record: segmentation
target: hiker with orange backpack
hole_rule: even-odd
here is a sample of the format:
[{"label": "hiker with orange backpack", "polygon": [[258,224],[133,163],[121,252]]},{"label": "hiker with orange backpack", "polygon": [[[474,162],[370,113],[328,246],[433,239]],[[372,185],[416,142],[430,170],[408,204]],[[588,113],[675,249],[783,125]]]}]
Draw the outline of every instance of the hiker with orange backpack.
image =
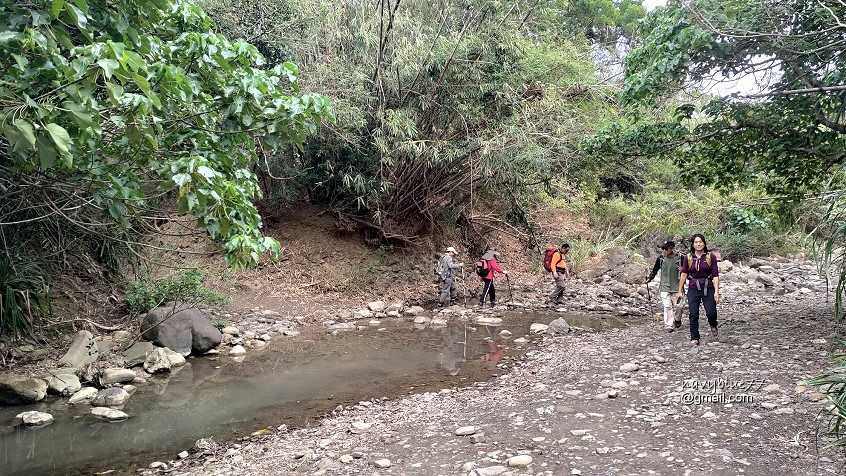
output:
[{"label": "hiker with orange backpack", "polygon": [[680,281],[676,299],[681,299],[685,280],[688,285],[688,298],[690,325],[690,346],[699,346],[700,342],[699,324],[700,302],[704,308],[711,332],[711,336],[715,338],[719,337],[716,306],[719,301],[719,272],[717,258],[708,249],[704,236],[700,234],[694,234],[691,238],[692,243],[690,253],[682,259]]},{"label": "hiker with orange backpack", "polygon": [[476,272],[483,282],[483,286],[479,300],[479,307],[483,308],[485,303],[486,297],[490,296],[490,301],[491,307],[495,306],[495,301],[496,297],[494,283],[493,283],[495,274],[499,273],[507,276],[508,272],[504,270],[498,265],[497,260],[499,253],[494,246],[487,245],[485,252],[477,263],[476,268]]},{"label": "hiker with orange backpack", "polygon": [[563,304],[563,295],[566,285],[566,280],[569,278],[570,272],[566,262],[566,256],[570,249],[570,245],[565,241],[558,250],[550,244],[545,254],[544,265],[545,270],[551,273],[554,281],[555,286],[552,292],[548,297],[547,304]]}]

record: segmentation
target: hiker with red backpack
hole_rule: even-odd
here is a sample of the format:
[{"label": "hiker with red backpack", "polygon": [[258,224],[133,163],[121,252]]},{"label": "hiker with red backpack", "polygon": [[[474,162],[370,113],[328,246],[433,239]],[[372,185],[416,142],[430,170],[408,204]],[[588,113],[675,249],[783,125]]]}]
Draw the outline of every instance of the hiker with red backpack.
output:
[{"label": "hiker with red backpack", "polygon": [[567,280],[570,274],[566,261],[566,256],[570,249],[569,243],[564,243],[557,249],[551,244],[545,254],[544,263],[545,270],[551,273],[554,281],[555,286],[551,294],[548,296],[547,303],[552,304],[563,304],[563,295]]},{"label": "hiker with red backpack", "polygon": [[704,236],[700,234],[694,234],[691,238],[692,243],[690,253],[682,259],[679,287],[676,296],[677,301],[682,297],[683,289],[686,280],[688,287],[688,298],[690,325],[691,346],[699,346],[700,342],[699,324],[700,302],[704,308],[711,332],[711,336],[715,338],[719,337],[716,306],[719,301],[719,273],[717,257],[708,250]]},{"label": "hiker with red backpack", "polygon": [[495,274],[499,273],[507,276],[508,272],[504,270],[498,265],[497,260],[499,253],[495,247],[488,245],[485,252],[477,263],[476,268],[476,272],[483,282],[483,287],[480,294],[479,307],[483,308],[485,303],[486,297],[490,296],[490,301],[491,307],[495,306],[495,301],[496,297],[494,283],[493,283]]}]

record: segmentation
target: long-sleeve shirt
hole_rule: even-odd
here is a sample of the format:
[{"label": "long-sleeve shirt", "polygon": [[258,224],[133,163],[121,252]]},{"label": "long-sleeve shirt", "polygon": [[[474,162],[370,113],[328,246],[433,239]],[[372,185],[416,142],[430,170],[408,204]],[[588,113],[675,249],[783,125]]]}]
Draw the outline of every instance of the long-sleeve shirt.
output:
[{"label": "long-sleeve shirt", "polygon": [[501,273],[500,274],[504,272],[498,264],[495,257],[487,260],[488,264],[488,268],[489,272],[481,279],[490,279],[490,280],[494,279],[495,272]]},{"label": "long-sleeve shirt", "polygon": [[459,268],[458,264],[454,263],[453,258],[446,252],[441,258],[441,264],[443,269],[441,272],[441,279],[453,278],[453,269]]},{"label": "long-sleeve shirt", "polygon": [[682,259],[677,253],[670,256],[661,256],[657,258],[654,266],[649,276],[647,281],[651,281],[660,271],[660,280],[659,288],[660,292],[668,292],[673,293],[678,289],[679,283],[679,260]]}]

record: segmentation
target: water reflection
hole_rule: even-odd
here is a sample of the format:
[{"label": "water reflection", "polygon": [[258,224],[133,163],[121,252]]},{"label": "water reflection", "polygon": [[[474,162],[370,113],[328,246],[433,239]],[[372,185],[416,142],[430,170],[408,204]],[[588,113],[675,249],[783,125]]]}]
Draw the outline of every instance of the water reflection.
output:
[{"label": "water reflection", "polygon": [[[497,336],[500,329],[507,328],[516,336],[526,335],[532,322],[548,322],[553,319],[519,315],[504,318],[506,325],[497,328],[462,324],[415,330],[406,321],[384,321],[382,333],[372,328],[329,336],[321,334],[274,340],[265,351],[249,353],[242,363],[225,356],[189,359],[188,363],[166,377],[153,377],[134,394],[123,408],[131,419],[118,423],[108,423],[91,416],[89,405],[72,406],[55,397],[35,405],[0,408],[0,471],[3,475],[80,474],[116,470],[115,474],[132,474],[135,466],[145,466],[155,459],[173,459],[178,452],[191,447],[200,438],[210,437],[223,441],[272,425],[301,426],[338,406],[378,397],[395,397],[409,391],[434,391],[455,385],[464,385],[490,377],[490,363],[499,364],[508,348]],[[56,418],[54,423],[42,429],[5,428],[16,414],[28,410],[48,411]]]}]

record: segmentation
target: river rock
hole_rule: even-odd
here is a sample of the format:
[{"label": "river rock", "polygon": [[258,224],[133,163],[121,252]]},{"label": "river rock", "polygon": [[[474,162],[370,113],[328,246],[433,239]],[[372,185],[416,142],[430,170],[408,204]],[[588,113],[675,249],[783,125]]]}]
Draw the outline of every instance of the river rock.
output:
[{"label": "river rock", "polygon": [[100,391],[92,400],[91,403],[94,406],[119,406],[124,404],[128,400],[130,396],[124,389],[117,387],[111,387]]},{"label": "river rock", "polygon": [[144,369],[151,374],[159,372],[169,371],[171,367],[170,360],[164,348],[156,347],[147,354],[144,364]]},{"label": "river rock", "polygon": [[97,388],[91,387],[84,387],[72,395],[68,401],[68,403],[73,404],[80,404],[89,403],[97,396],[98,392]]},{"label": "river rock", "polygon": [[122,411],[116,409],[105,407],[96,407],[92,409],[91,414],[105,419],[111,421],[120,421],[128,419],[129,415]]},{"label": "river rock", "polygon": [[528,455],[519,455],[510,458],[506,461],[506,465],[513,467],[524,467],[529,465],[532,461],[532,457]]},{"label": "river rock", "polygon": [[382,469],[391,467],[391,461],[387,459],[379,459],[374,462],[374,464],[377,468],[381,468]]},{"label": "river rock", "polygon": [[144,341],[142,342],[138,342],[122,352],[122,356],[124,357],[124,366],[130,368],[139,365],[143,365],[146,360],[148,354],[155,346],[150,342]]},{"label": "river rock", "polygon": [[548,330],[556,334],[565,334],[570,332],[570,326],[563,317],[561,317],[551,322],[548,326]]},{"label": "river rock", "polygon": [[99,357],[99,349],[92,333],[86,330],[80,330],[77,333],[68,351],[59,359],[58,364],[62,366],[78,369],[85,365],[95,362]]},{"label": "river rock", "polygon": [[229,353],[231,355],[238,356],[246,354],[246,350],[243,346],[239,345],[233,346]]},{"label": "river rock", "polygon": [[620,366],[620,370],[624,372],[633,372],[639,370],[640,368],[639,364],[635,363],[627,363]]},{"label": "river rock", "polygon": [[405,306],[403,302],[394,302],[385,309],[386,314],[387,313],[394,312],[400,313],[404,310]]},{"label": "river rock", "polygon": [[386,308],[387,304],[383,301],[372,301],[374,302],[369,302],[367,305],[368,309],[373,312],[383,312]]},{"label": "river rock", "polygon": [[47,384],[45,380],[12,374],[0,374],[0,405],[23,405],[33,403],[42,400],[46,396],[47,390]]},{"label": "river rock", "polygon": [[545,332],[548,328],[549,326],[545,324],[539,323],[532,323],[530,327],[530,332],[533,333],[540,333]]},{"label": "river rock", "polygon": [[171,303],[154,309],[147,313],[142,323],[142,328],[147,330],[142,334],[145,339],[153,342],[157,345],[170,348],[186,356],[190,354],[200,355],[217,346],[221,343],[222,335],[220,331],[212,325],[199,309],[178,303]]},{"label": "river rock", "polygon": [[221,329],[222,334],[228,334],[234,336],[240,335],[240,331],[237,327],[231,326],[226,326]]},{"label": "river rock", "polygon": [[186,364],[186,360],[183,355],[169,348],[164,348],[164,351],[170,364],[170,369],[182,366]]},{"label": "river rock", "polygon": [[36,411],[26,411],[15,416],[22,420],[23,425],[36,427],[45,426],[53,422],[54,420],[53,416],[47,413],[40,412]]},{"label": "river rock", "polygon": [[106,386],[112,385],[118,383],[123,383],[130,382],[137,376],[133,370],[125,368],[107,368],[101,373],[100,380],[101,385]]},{"label": "river rock", "polygon": [[455,430],[455,434],[458,436],[466,436],[474,434],[477,430],[474,426],[462,426],[464,427],[460,427]]},{"label": "river rock", "polygon": [[48,378],[48,393],[56,394],[64,396],[68,396],[73,394],[81,389],[81,384],[79,378],[71,372],[57,373]]}]

